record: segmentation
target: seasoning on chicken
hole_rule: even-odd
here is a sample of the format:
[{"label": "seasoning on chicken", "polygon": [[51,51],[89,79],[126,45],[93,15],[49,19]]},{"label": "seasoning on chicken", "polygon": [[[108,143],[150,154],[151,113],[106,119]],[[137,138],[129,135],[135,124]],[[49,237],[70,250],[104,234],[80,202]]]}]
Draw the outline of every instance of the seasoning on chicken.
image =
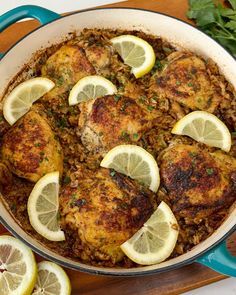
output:
[{"label": "seasoning on chicken", "polygon": [[30,111],[15,124],[14,124],[4,136],[2,146],[2,158],[11,172],[16,174],[18,176],[29,180],[35,182],[45,174],[54,171],[59,171],[62,175],[63,165],[63,153],[59,142],[55,138],[55,136],[46,120],[42,118],[39,114],[33,111]]},{"label": "seasoning on chicken", "polygon": [[125,176],[108,169],[100,168],[92,174],[84,169],[76,172],[69,176],[73,181],[63,188],[60,195],[61,219],[62,228],[68,227],[74,231],[77,236],[73,251],[77,248],[79,249],[77,255],[85,261],[90,261],[94,260],[101,261],[109,261],[113,263],[120,261],[124,255],[119,246],[127,240],[140,228],[153,212],[156,207],[153,193],[133,180]]},{"label": "seasoning on chicken", "polygon": [[163,186],[167,192],[168,198],[174,213],[178,216],[184,217],[187,223],[200,222],[204,218],[208,218],[212,214],[223,207],[228,208],[236,199],[236,162],[235,158],[231,157],[220,151],[210,153],[202,148],[191,145],[178,144],[171,147],[167,148],[161,160],[160,172]]},{"label": "seasoning on chicken", "polygon": [[168,56],[168,62],[164,67],[162,71],[156,75],[154,75],[151,82],[151,86],[149,90],[153,95],[155,95],[160,98],[158,99],[167,98],[173,102],[177,102],[184,106],[194,110],[204,110],[210,112],[214,112],[222,99],[219,89],[212,82],[206,66],[206,62],[202,59],[192,53],[182,52],[174,52]]},{"label": "seasoning on chicken", "polygon": [[155,109],[153,112],[149,112],[140,106],[131,98],[118,95],[110,95],[86,102],[80,104],[80,108],[81,112],[79,122],[82,132],[81,138],[82,142],[87,149],[91,151],[104,153],[106,152],[115,146],[124,143],[128,143],[137,142],[141,137],[145,131],[149,130],[152,126],[152,120],[156,115]]},{"label": "seasoning on chicken", "polygon": [[41,71],[43,76],[48,77],[54,81],[58,87],[68,88],[68,86],[74,85],[77,81],[86,76],[89,75],[95,74],[95,69],[86,57],[84,49],[76,45],[64,45],[48,58],[46,62],[43,66]]},{"label": "seasoning on chicken", "polygon": [[91,63],[98,71],[101,70],[102,70],[110,65],[111,60],[112,48],[108,46],[95,44],[91,46],[90,46],[85,49],[86,55],[88,59]]}]

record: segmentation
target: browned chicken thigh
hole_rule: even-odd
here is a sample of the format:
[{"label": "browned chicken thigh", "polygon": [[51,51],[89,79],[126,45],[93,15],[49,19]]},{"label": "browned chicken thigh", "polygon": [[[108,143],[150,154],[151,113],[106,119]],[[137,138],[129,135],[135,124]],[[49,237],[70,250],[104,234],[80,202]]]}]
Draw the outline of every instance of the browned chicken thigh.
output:
[{"label": "browned chicken thigh", "polygon": [[42,76],[45,76],[53,80],[56,84],[56,86],[64,88],[68,88],[68,86],[73,85],[79,80],[84,77],[90,75],[95,74],[95,69],[86,57],[84,49],[83,49],[76,45],[64,45],[48,58],[45,64],[42,68],[41,73],[42,71]]},{"label": "browned chicken thigh", "polygon": [[162,158],[160,168],[162,185],[166,189],[169,202],[174,212],[177,216],[184,217],[187,223],[200,222],[202,218],[208,217],[215,212],[223,207],[229,207],[236,199],[236,159],[227,155],[220,151],[210,153],[202,148],[195,146],[181,144],[177,144],[166,149]]},{"label": "browned chicken thigh", "polygon": [[18,176],[29,180],[35,182],[45,174],[54,171],[59,171],[62,175],[63,165],[63,153],[59,142],[55,138],[55,136],[46,120],[37,113],[33,111],[30,111],[15,124],[14,124],[4,136],[2,146],[2,160],[6,164],[10,171],[14,173]]},{"label": "browned chicken thigh", "polygon": [[184,106],[194,110],[204,110],[210,112],[214,112],[222,99],[219,89],[214,85],[210,79],[210,76],[207,70],[205,61],[192,53],[186,52],[174,52],[168,56],[168,61],[161,72],[153,76],[151,81],[150,92],[152,95],[156,95],[159,99],[164,98],[168,98],[172,103],[177,102]]},{"label": "browned chicken thigh", "polygon": [[119,246],[130,238],[144,223],[150,216],[153,212],[156,206],[153,193],[133,180],[125,176],[103,168],[100,168],[91,175],[91,171],[82,170],[75,172],[71,175],[72,182],[63,188],[60,195],[61,219],[62,228],[69,228],[75,231],[76,240],[74,247],[79,249],[77,255],[86,261],[90,261],[94,260],[101,261],[109,261],[113,263],[120,261],[124,255]]},{"label": "browned chicken thigh", "polygon": [[105,153],[116,145],[128,143],[135,143],[140,139],[144,132],[148,130],[152,127],[153,121],[156,115],[155,110],[151,113],[147,111],[136,103],[135,100],[128,97],[114,95],[110,95],[86,102],[80,104],[81,116],[80,114],[79,124],[82,132],[81,139],[85,147],[91,151]]}]

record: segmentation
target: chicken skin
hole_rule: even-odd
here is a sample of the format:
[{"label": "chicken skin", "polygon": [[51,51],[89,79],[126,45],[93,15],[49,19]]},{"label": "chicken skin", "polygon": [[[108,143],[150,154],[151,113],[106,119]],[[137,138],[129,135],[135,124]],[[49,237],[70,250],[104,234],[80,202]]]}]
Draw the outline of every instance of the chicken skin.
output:
[{"label": "chicken skin", "polygon": [[110,65],[111,60],[112,48],[108,46],[104,46],[95,44],[91,46],[90,46],[85,49],[86,55],[88,59],[91,63],[96,69],[98,71],[102,70],[106,68]]},{"label": "chicken skin", "polygon": [[39,114],[33,111],[30,111],[15,124],[14,124],[4,136],[2,146],[2,161],[6,164],[10,171],[18,176],[29,180],[35,182],[45,174],[54,171],[59,171],[62,175],[63,165],[63,153],[59,142],[55,138],[54,134],[46,120],[42,118]]},{"label": "chicken skin", "polygon": [[127,143],[134,143],[138,141],[145,131],[149,130],[152,126],[152,119],[155,118],[155,111],[151,113],[147,111],[136,103],[135,100],[128,97],[113,95],[103,97],[80,104],[80,108],[81,112],[79,120],[79,125],[81,129],[81,139],[84,146],[91,151],[105,153],[109,150],[117,145]]},{"label": "chicken skin", "polygon": [[168,200],[174,212],[177,216],[184,217],[187,223],[200,222],[202,218],[208,217],[219,209],[229,207],[236,199],[236,159],[227,155],[220,151],[210,153],[204,149],[194,146],[178,144],[171,147],[167,148],[161,160],[160,171],[162,184],[167,192]]},{"label": "chicken skin", "polygon": [[177,102],[180,104],[193,110],[204,110],[210,112],[214,112],[222,99],[219,89],[214,85],[210,79],[210,76],[207,70],[205,61],[192,53],[180,52],[174,52],[168,56],[168,62],[161,72],[154,76],[151,81],[150,92],[160,98],[168,98],[172,103]]},{"label": "chicken skin", "polygon": [[95,74],[95,69],[86,57],[84,49],[83,49],[76,45],[64,45],[52,55],[48,58],[45,64],[42,68],[41,73],[42,71],[42,76],[45,76],[53,80],[56,84],[56,86],[64,88],[75,84],[79,80],[84,77],[90,75]]},{"label": "chicken skin", "polygon": [[120,261],[124,255],[119,246],[130,238],[144,223],[150,216],[153,212],[156,206],[153,193],[133,180],[121,174],[113,172],[108,169],[100,168],[91,176],[91,172],[83,170],[75,172],[70,176],[73,181],[62,189],[60,196],[61,220],[61,224],[63,228],[69,228],[75,231],[77,236],[76,241],[73,247],[79,249],[77,255],[85,261],[109,261],[113,263]]}]

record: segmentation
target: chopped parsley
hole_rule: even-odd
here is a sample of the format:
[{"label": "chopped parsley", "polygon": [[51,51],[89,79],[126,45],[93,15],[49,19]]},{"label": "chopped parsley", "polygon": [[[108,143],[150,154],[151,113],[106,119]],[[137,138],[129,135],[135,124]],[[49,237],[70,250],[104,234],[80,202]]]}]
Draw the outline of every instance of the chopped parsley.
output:
[{"label": "chopped parsley", "polygon": [[139,102],[141,103],[145,103],[146,99],[146,96],[142,95],[139,97]]},{"label": "chopped parsley", "polygon": [[68,123],[66,119],[65,118],[61,118],[61,119],[57,121],[57,125],[58,127],[63,128],[68,127]]},{"label": "chopped parsley", "polygon": [[136,133],[134,133],[133,136],[134,139],[138,139],[139,135]]},{"label": "chopped parsley", "polygon": [[35,143],[34,145],[35,147],[39,147],[43,144],[39,143]]},{"label": "chopped parsley", "polygon": [[110,176],[113,177],[116,175],[116,171],[112,169],[110,172]]},{"label": "chopped parsley", "polygon": [[71,178],[70,177],[66,175],[63,180],[64,185],[65,184],[69,184],[71,182]]},{"label": "chopped parsley", "polygon": [[154,110],[153,109],[156,107],[148,105],[147,108],[150,112]]},{"label": "chopped parsley", "polygon": [[214,173],[214,169],[212,168],[206,168],[206,171],[208,175],[212,175]]},{"label": "chopped parsley", "polygon": [[130,138],[129,139],[129,134],[127,132],[123,131],[122,130],[121,138],[125,140],[129,140]]},{"label": "chopped parsley", "polygon": [[114,99],[117,103],[121,97],[121,95],[120,94],[116,94],[114,95]]}]

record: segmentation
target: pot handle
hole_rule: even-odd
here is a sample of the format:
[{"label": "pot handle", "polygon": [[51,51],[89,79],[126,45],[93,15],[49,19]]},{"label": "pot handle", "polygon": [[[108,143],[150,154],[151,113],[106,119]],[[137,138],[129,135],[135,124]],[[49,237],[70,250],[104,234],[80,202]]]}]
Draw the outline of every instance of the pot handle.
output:
[{"label": "pot handle", "polygon": [[[60,15],[54,12],[39,6],[31,5],[23,5],[25,6],[20,6],[13,9],[7,12],[0,16],[0,33],[12,24],[22,19],[27,18],[32,18],[36,19],[43,25],[59,18],[60,18]],[[4,55],[0,53],[0,59]]]},{"label": "pot handle", "polygon": [[228,250],[227,248],[226,241],[224,241],[212,249],[208,251],[195,261],[206,266],[218,272],[228,276],[235,277],[236,277],[236,257],[232,256]]}]

